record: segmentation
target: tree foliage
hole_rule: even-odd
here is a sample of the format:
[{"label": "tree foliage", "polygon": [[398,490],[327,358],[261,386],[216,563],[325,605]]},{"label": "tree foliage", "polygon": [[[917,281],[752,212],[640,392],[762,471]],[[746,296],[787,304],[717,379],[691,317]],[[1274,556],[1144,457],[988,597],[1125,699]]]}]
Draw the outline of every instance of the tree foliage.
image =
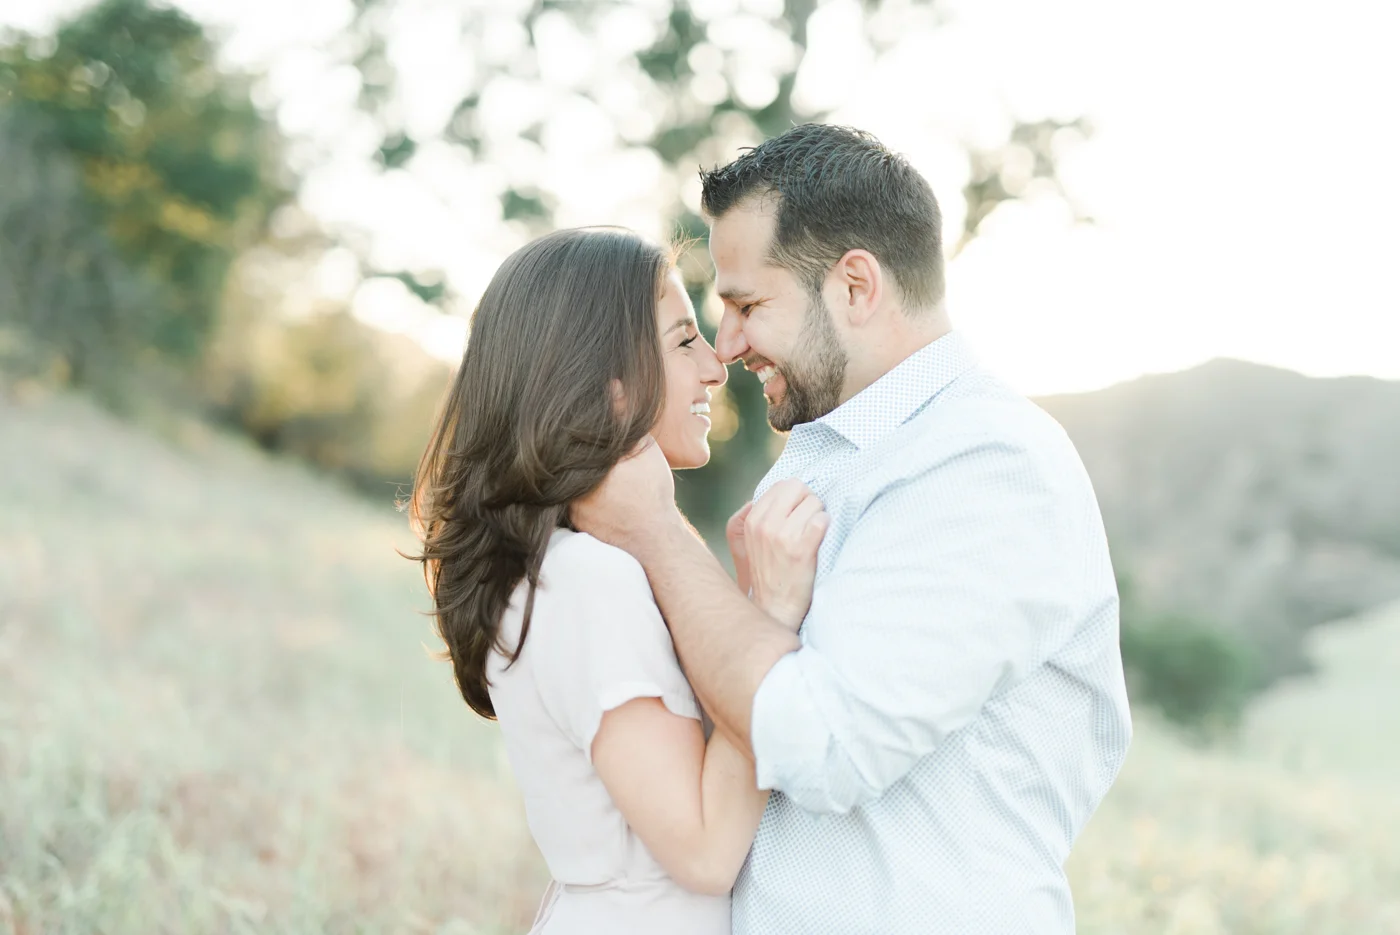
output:
[{"label": "tree foliage", "polygon": [[[696,169],[730,160],[743,145],[752,145],[801,122],[824,120],[829,114],[802,100],[797,81],[808,54],[810,22],[819,0],[774,0],[768,3],[724,4],[690,2],[620,4],[606,0],[541,0],[467,4],[462,20],[463,60],[472,63],[472,75],[454,113],[431,138],[413,138],[394,105],[393,70],[385,36],[395,7],[393,0],[357,0],[355,63],[364,77],[362,103],[378,119],[383,137],[379,161],[386,170],[407,165],[427,142],[450,142],[477,164],[503,167],[500,218],[534,234],[554,227],[564,193],[542,165],[547,147],[562,145],[550,129],[551,117],[575,107],[606,118],[614,148],[662,163],[659,200],[679,238],[694,239],[702,251],[707,232],[695,196]],[[953,253],[974,238],[997,205],[1022,197],[1035,180],[1057,188],[1056,133],[1088,133],[1084,120],[1042,119],[1028,122],[1009,120],[1006,140],[995,147],[967,146],[970,174],[962,195],[967,203],[963,230],[951,234]],[[708,532],[717,534],[738,493],[749,489],[771,460],[774,438],[766,423],[766,404],[756,381],[736,376],[716,402],[735,423],[731,437],[717,441],[709,468],[679,484],[682,506]],[[863,0],[861,32],[849,40],[878,56],[892,49],[909,29],[937,29],[943,19],[939,5],[928,0]],[[639,26],[640,41],[605,67],[581,68],[561,76],[554,37],[562,33],[588,38],[625,35]],[[685,266],[697,305],[703,304],[706,261],[695,260]],[[491,121],[505,95],[529,102],[511,121]]]},{"label": "tree foliage", "polygon": [[[183,13],[142,0],[104,0],[61,26],[50,42],[18,36],[0,46],[0,106],[16,129],[2,145],[24,148],[34,182],[0,211],[0,223],[25,232],[9,242],[8,302],[16,320],[44,320],[79,377],[92,353],[121,347],[120,360],[154,353],[174,361],[210,363],[219,375],[211,406],[269,446],[293,449],[341,471],[361,445],[327,441],[338,432],[372,436],[364,426],[391,413],[367,402],[375,395],[359,381],[349,398],[339,391],[356,365],[378,372],[354,321],[299,322],[270,344],[265,323],[246,307],[230,320],[229,271],[252,248],[268,244],[269,217],[290,196],[278,134],[250,100],[248,80],[219,70],[206,32]],[[327,51],[360,75],[359,108],[377,128],[379,142],[366,155],[384,174],[412,170],[420,156],[447,148],[499,183],[499,215],[480,219],[481,230],[513,229],[517,239],[566,222],[612,220],[560,216],[568,188],[580,184],[549,167],[587,144],[633,160],[657,179],[647,206],[702,250],[707,228],[698,213],[696,172],[792,125],[829,116],[799,92],[817,0],[747,0],[730,3],[689,0],[475,0],[440,5],[458,17],[464,76],[457,105],[437,128],[410,122],[392,62],[404,59],[399,24],[415,12],[405,0],[353,0],[355,16]],[[710,468],[679,480],[680,500],[698,525],[714,534],[770,462],[776,447],[758,382],[738,375],[715,400],[715,447]],[[999,146],[967,146],[966,223],[950,236],[954,252],[975,235],[996,206],[1024,195],[1033,181],[1058,186],[1055,142],[1058,133],[1084,131],[1081,121],[1008,122],[1007,138]],[[929,0],[866,0],[852,43],[879,57],[910,31],[939,28],[941,8]],[[454,296],[440,270],[378,269],[354,231],[339,237],[359,252],[362,274],[395,278],[422,301],[445,306]],[[697,256],[683,264],[697,306],[704,307],[708,263]],[[231,348],[232,335],[259,335],[276,365]],[[582,141],[569,113],[601,120],[606,140]],[[411,459],[393,470],[379,457],[369,474],[411,476]],[[334,367],[320,367],[317,340],[339,349]],[[560,54],[560,36],[574,36],[579,55]],[[310,391],[288,395],[277,386],[282,379]]]},{"label": "tree foliage", "polygon": [[1127,582],[1119,581],[1123,605],[1121,625],[1121,647],[1123,662],[1134,700],[1156,707],[1164,716],[1197,737],[1204,738],[1236,727],[1247,703],[1260,686],[1256,659],[1243,642],[1217,625],[1178,613],[1148,614],[1139,607]]},{"label": "tree foliage", "polygon": [[[11,148],[30,147],[30,160],[40,166],[29,182],[28,194],[39,201],[75,197],[62,173],[41,168],[51,159],[74,167],[81,182],[80,214],[101,234],[129,275],[117,279],[140,283],[147,294],[144,316],[121,315],[124,339],[177,361],[197,360],[216,321],[225,274],[237,253],[261,236],[271,212],[289,194],[278,169],[276,133],[249,100],[247,82],[216,68],[214,47],[199,24],[178,11],[135,0],[105,0],[62,25],[50,42],[20,35],[0,48],[0,108],[7,112]],[[64,315],[87,315],[94,337],[78,337],[79,323],[65,323],[69,349],[102,343],[122,302],[82,301],[64,304]],[[87,268],[112,261],[91,235],[84,248],[71,250],[64,262]],[[33,288],[19,290],[24,301],[34,302]],[[60,235],[35,232],[36,241]]]},{"label": "tree foliage", "polygon": [[4,166],[5,184],[0,186],[0,324],[9,334],[10,352],[3,355],[0,369],[31,376],[55,376],[89,385],[107,383],[112,363],[137,351],[135,336],[146,331],[153,296],[148,284],[132,271],[100,226],[84,189],[79,167],[44,128],[12,111],[0,111],[0,165]]}]

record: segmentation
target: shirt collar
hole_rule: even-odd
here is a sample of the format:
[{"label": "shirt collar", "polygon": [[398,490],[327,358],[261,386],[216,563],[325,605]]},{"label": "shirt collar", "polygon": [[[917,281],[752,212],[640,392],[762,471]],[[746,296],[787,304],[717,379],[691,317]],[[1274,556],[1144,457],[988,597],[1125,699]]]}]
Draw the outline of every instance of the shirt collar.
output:
[{"label": "shirt collar", "polygon": [[977,364],[970,347],[958,332],[950,332],[917,351],[849,400],[816,421],[839,434],[858,448],[868,448],[905,422],[948,385]]}]

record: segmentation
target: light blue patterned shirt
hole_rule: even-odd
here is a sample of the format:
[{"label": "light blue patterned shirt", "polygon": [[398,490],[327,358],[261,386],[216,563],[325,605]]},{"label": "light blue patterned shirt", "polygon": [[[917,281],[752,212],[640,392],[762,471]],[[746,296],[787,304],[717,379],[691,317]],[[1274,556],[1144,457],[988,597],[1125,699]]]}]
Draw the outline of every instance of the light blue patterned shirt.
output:
[{"label": "light blue patterned shirt", "polygon": [[781,478],[799,477],[823,500],[832,522],[820,552],[813,604],[800,632],[802,648],[777,662],[753,700],[752,740],[760,786],[775,789],[734,892],[733,925],[736,935],[1073,933],[1072,899],[1062,867],[1073,842],[1116,776],[1132,735],[1118,642],[1118,598],[1099,509],[1088,477],[1069,439],[1047,414],[978,367],[960,335],[953,332],[919,351],[846,403],[816,422],[797,426],[756,496]]}]

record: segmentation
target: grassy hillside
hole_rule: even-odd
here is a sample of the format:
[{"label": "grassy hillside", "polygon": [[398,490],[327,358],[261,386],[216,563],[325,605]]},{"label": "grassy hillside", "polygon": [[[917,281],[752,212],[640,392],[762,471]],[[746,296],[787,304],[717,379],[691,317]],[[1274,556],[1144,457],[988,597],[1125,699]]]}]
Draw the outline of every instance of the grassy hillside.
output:
[{"label": "grassy hillside", "polygon": [[1198,750],[1175,739],[1168,730],[1139,713],[1131,753],[1117,784],[1088,827],[1069,863],[1083,933],[1168,932],[1180,935],[1267,935],[1329,933],[1392,935],[1400,931],[1400,800],[1395,777],[1400,776],[1400,683],[1392,676],[1400,659],[1400,604],[1312,632],[1306,646],[1319,671],[1313,676],[1283,682],[1254,702],[1236,743],[1230,749]]},{"label": "grassy hillside", "polygon": [[1400,597],[1400,401],[1400,383],[1364,378],[1312,379],[1284,370],[1231,360],[1219,360],[1185,372],[1146,377],[1098,392],[1038,400],[1063,424],[1081,452],[1101,502],[1117,564],[1131,576],[1136,596],[1151,608],[1180,610],[1230,628],[1262,653],[1265,675],[1274,676],[1298,670],[1306,629]]},{"label": "grassy hillside", "polygon": [[31,933],[519,931],[529,926],[544,880],[493,732],[464,709],[444,665],[427,658],[432,639],[416,567],[393,552],[412,545],[387,493],[379,511],[290,465],[273,463],[240,444],[189,429],[177,440],[149,438],[68,399],[26,405],[0,403],[0,887],[16,930]]},{"label": "grassy hillside", "polygon": [[[474,719],[456,696],[447,668],[426,655],[432,641],[415,566],[393,553],[411,547],[400,516],[338,491],[308,473],[193,427],[156,436],[118,424],[71,398],[6,402],[0,396],[0,935],[50,933],[522,932],[547,878],[530,841],[494,729]],[[1392,791],[1400,691],[1392,677],[1400,648],[1400,612],[1318,632],[1322,677],[1283,685],[1255,705],[1236,751],[1193,751],[1153,722],[1142,720],[1125,774],[1083,838],[1070,866],[1084,933],[1400,933],[1400,805]]]}]

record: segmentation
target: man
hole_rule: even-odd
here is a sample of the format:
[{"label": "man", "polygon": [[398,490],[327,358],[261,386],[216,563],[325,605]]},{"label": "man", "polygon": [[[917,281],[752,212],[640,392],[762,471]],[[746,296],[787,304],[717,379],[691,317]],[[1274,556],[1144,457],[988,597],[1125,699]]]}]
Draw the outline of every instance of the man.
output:
[{"label": "man", "polygon": [[654,449],[623,462],[575,517],[588,531],[633,553],[647,572],[685,670],[710,717],[754,757],[759,786],[775,790],[733,895],[735,933],[1073,933],[1073,902],[1062,868],[1072,843],[1116,776],[1132,734],[1118,646],[1118,600],[1101,520],[1091,485],[1069,440],[1049,416],[980,369],[946,315],[939,209],[926,180],[864,132],[808,124],[794,128],[702,177],[723,318],[715,345],[722,359],[741,362],[763,382],[772,426],[791,433],[782,455],[757,490],[755,512],[811,518],[807,487],[826,505],[814,595],[799,638],[749,603],[675,509],[670,475]]}]

